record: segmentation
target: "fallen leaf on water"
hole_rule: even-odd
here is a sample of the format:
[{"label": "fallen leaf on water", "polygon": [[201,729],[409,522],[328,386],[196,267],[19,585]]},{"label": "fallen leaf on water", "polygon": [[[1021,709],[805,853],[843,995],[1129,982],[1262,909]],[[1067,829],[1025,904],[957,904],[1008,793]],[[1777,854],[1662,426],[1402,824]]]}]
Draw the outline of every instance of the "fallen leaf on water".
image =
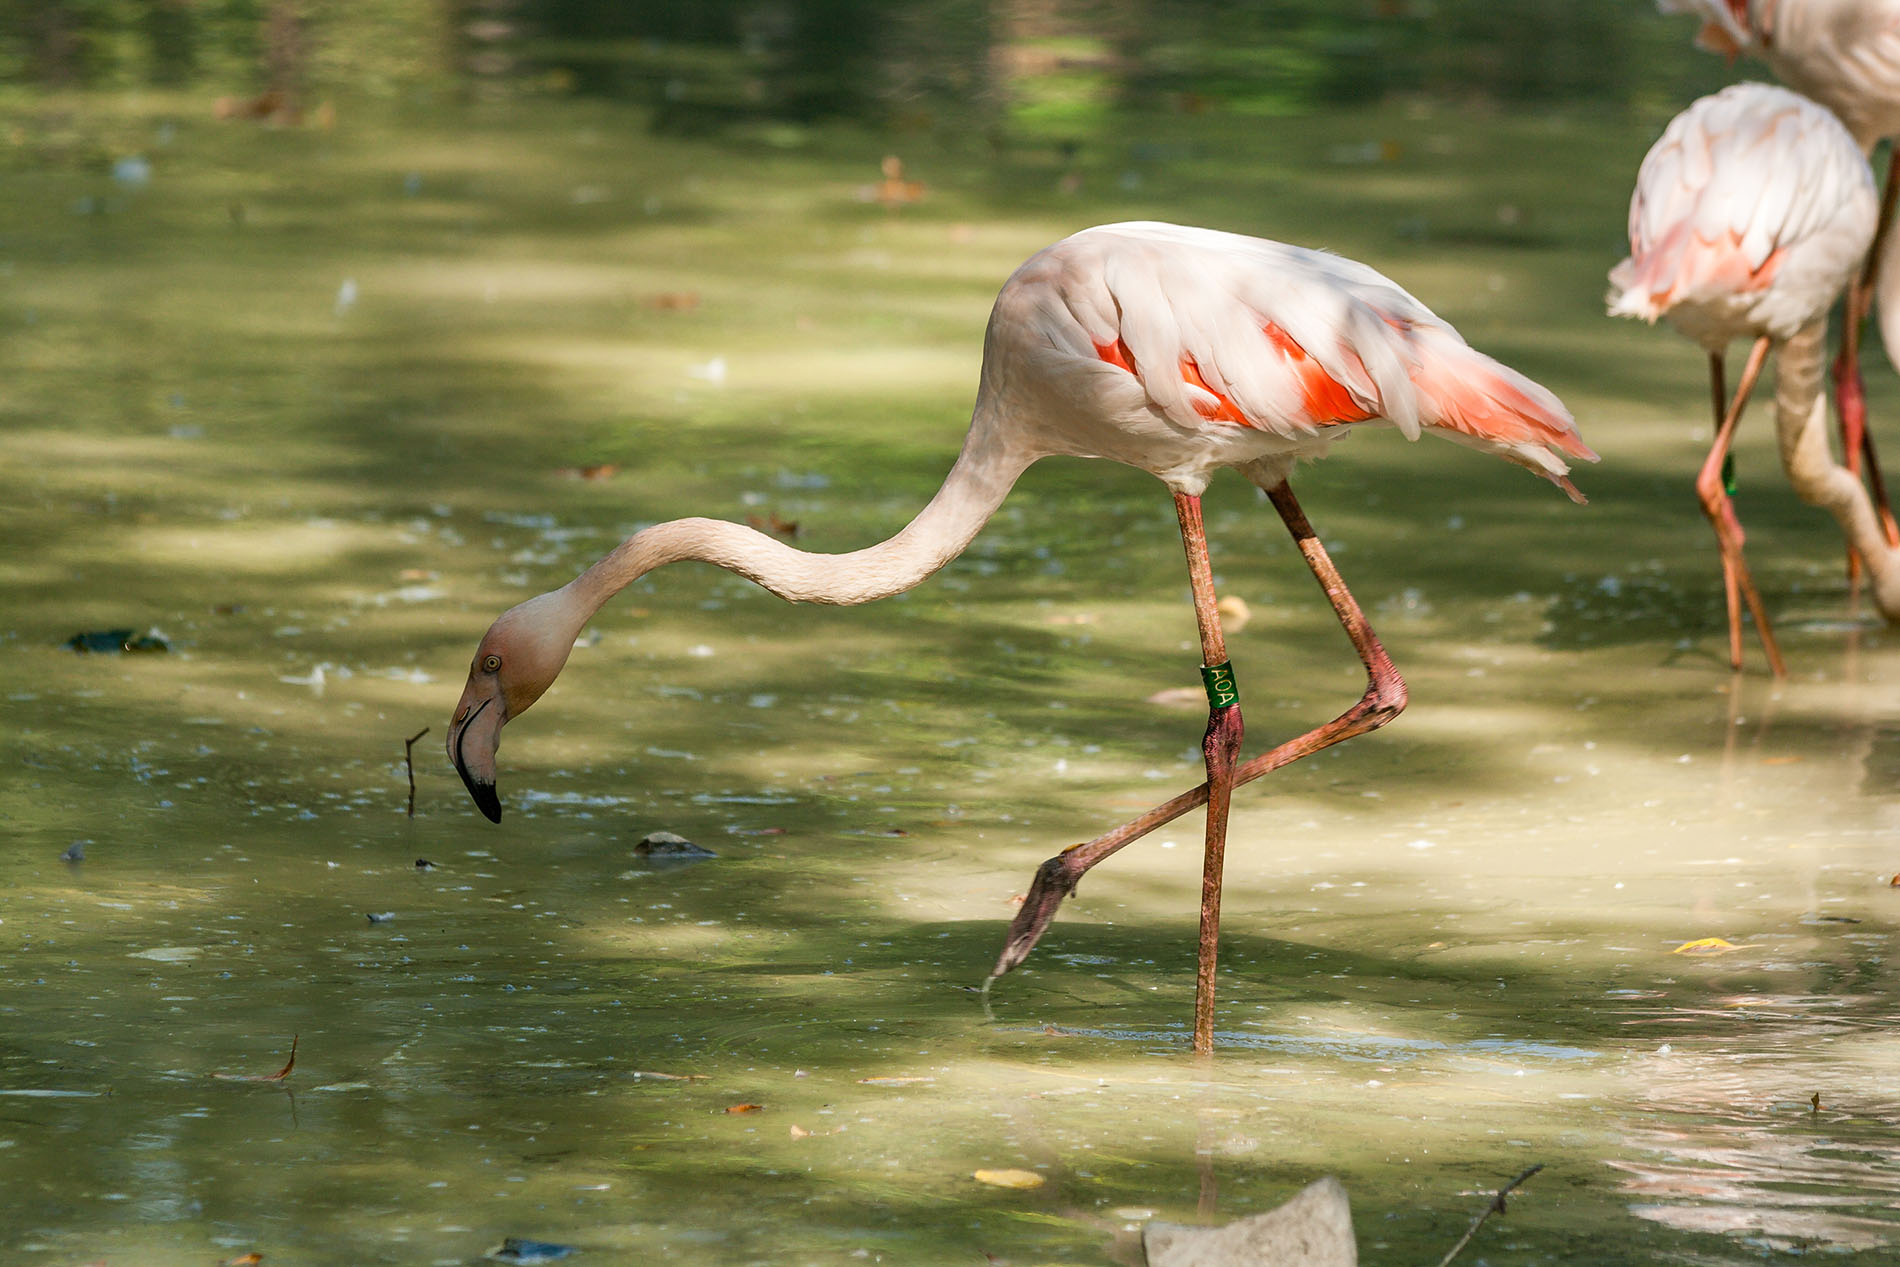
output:
[{"label": "fallen leaf on water", "polygon": [[215,1079],[232,1081],[253,1082],[275,1082],[287,1079],[294,1067],[298,1038],[294,1035],[288,1060],[284,1066],[274,1074],[262,1075],[253,1075],[218,1073],[212,1075]]},{"label": "fallen leaf on water", "polygon": [[668,1081],[694,1081],[707,1079],[710,1075],[680,1075],[662,1072],[650,1071],[631,1071],[627,1076],[632,1078]]},{"label": "fallen leaf on water", "polygon": [[219,1267],[255,1267],[263,1261],[264,1256],[261,1252],[253,1251],[248,1253],[225,1260]]},{"label": "fallen leaf on water", "polygon": [[1799,763],[1804,759],[1798,755],[1785,755],[1762,758],[1759,764],[1768,765],[1785,765]]},{"label": "fallen leaf on water", "polygon": [[1045,1179],[1035,1172],[1018,1169],[979,1169],[973,1173],[973,1178],[979,1182],[993,1186],[1022,1190],[1035,1189],[1044,1185]]},{"label": "fallen leaf on water", "polygon": [[653,295],[648,301],[649,306],[657,310],[666,311],[689,311],[698,307],[701,299],[697,292],[684,291],[682,292],[663,292]]},{"label": "fallen leaf on water", "polygon": [[763,1111],[764,1105],[753,1103],[743,1103],[727,1106],[723,1112],[729,1114],[749,1114]]},{"label": "fallen leaf on water", "polygon": [[794,1139],[801,1139],[810,1137],[813,1133],[805,1129],[796,1124],[792,1124],[789,1129],[790,1137]]},{"label": "fallen leaf on water", "polygon": [[129,953],[127,957],[139,958],[162,963],[184,963],[193,961],[202,954],[202,948],[194,946],[165,946]]},{"label": "fallen leaf on water", "polygon": [[1812,1111],[1817,1113],[1821,1110],[1822,1104],[1820,1093],[1818,1091],[1812,1094],[1811,1101]]},{"label": "fallen leaf on water", "polygon": [[1671,953],[1702,956],[1723,954],[1740,948],[1737,945],[1719,937],[1714,937],[1688,941],[1675,948]]},{"label": "fallen leaf on water", "polygon": [[1224,631],[1235,634],[1240,631],[1252,620],[1251,611],[1244,599],[1234,595],[1229,595],[1219,599],[1217,609]]},{"label": "fallen leaf on water", "polygon": [[889,1077],[871,1077],[859,1079],[859,1084],[878,1086],[904,1086],[922,1084],[934,1082],[934,1077],[924,1076],[893,1076]]},{"label": "fallen leaf on water", "polygon": [[619,471],[620,465],[611,463],[600,463],[574,467],[558,468],[556,474],[568,478],[592,481],[599,481],[611,478]]},{"label": "fallen leaf on water", "polygon": [[1896,873],[1889,882],[1890,887],[1900,887],[1900,873]]}]

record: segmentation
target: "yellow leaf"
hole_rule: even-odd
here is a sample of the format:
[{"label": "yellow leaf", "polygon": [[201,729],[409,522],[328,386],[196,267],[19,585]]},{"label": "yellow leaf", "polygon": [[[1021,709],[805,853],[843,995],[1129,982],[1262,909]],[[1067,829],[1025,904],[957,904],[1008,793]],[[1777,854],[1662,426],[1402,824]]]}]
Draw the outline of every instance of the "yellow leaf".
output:
[{"label": "yellow leaf", "polygon": [[792,1124],[789,1129],[790,1137],[794,1139],[800,1139],[809,1137],[812,1132],[796,1124]]},{"label": "yellow leaf", "polygon": [[1716,955],[1739,949],[1736,945],[1722,938],[1716,937],[1693,940],[1679,945],[1670,953],[1693,955]]},{"label": "yellow leaf", "polygon": [[1040,1187],[1045,1183],[1044,1177],[1034,1172],[1018,1169],[980,1169],[974,1172],[973,1177],[979,1182],[994,1186],[1015,1189],[1032,1189]]}]

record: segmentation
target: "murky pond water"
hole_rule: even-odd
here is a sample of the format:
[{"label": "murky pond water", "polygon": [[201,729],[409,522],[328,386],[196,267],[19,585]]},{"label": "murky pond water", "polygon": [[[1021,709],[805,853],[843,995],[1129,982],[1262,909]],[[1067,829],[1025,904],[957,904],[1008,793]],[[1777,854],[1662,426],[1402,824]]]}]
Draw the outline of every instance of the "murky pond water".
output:
[{"label": "murky pond water", "polygon": [[[107,146],[155,148],[150,187],[124,192],[84,165],[23,165],[0,196],[3,713],[0,781],[0,1256],[10,1263],[469,1263],[514,1236],[576,1247],[583,1263],[1132,1262],[1144,1219],[1222,1220],[1269,1208],[1324,1172],[1347,1183],[1367,1263],[1435,1263],[1495,1187],[1534,1162],[1547,1167],[1465,1254],[1472,1263],[1747,1263],[1824,1252],[1874,1263],[1900,1254],[1900,1043],[1891,942],[1900,899],[1900,641],[1851,606],[1828,525],[1780,486],[1765,426],[1743,434],[1744,520],[1794,677],[1725,671],[1716,557],[1687,488],[1707,432],[1695,351],[1596,316],[1622,195],[1566,183],[1579,152],[1631,171],[1648,131],[1379,115],[1330,121],[1304,140],[1255,136],[1255,175],[1215,190],[1186,148],[1165,200],[1067,204],[1033,154],[997,164],[917,146],[939,195],[901,218],[854,201],[878,145],[816,134],[797,152],[650,142],[630,119],[565,109],[325,136],[230,131],[147,102],[95,120]],[[1216,1061],[1188,1057],[1199,822],[1185,819],[1094,872],[1024,970],[977,994],[1013,905],[1041,859],[1197,781],[1200,717],[1149,697],[1195,681],[1193,634],[1168,498],[1144,475],[1077,462],[1037,468],[966,558],[909,596],[860,610],[792,609],[710,568],[659,572],[603,612],[552,695],[506,735],[503,827],[481,822],[440,756],[439,737],[475,638],[502,606],[559,581],[636,525],[689,513],[794,521],[810,549],[846,550],[891,533],[922,503],[956,450],[988,298],[1016,259],[1072,226],[1136,213],[1199,220],[1335,246],[1388,269],[1487,348],[1548,380],[1607,459],[1581,476],[1590,508],[1458,448],[1365,435],[1302,479],[1301,495],[1413,688],[1398,724],[1248,787],[1235,802]],[[1253,613],[1232,641],[1254,745],[1305,730],[1357,696],[1358,668],[1269,508],[1232,480],[1207,502],[1218,577]],[[1540,208],[1541,244],[1436,245],[1392,225],[1410,207],[1454,228],[1505,200]],[[1329,144],[1405,131],[1402,170],[1315,168]],[[168,654],[82,656],[61,645],[80,630],[158,627]],[[719,857],[660,867],[631,852],[648,831],[678,831]],[[1033,1170],[1037,1189],[979,1185],[977,1169]],[[427,725],[410,818],[403,743]]]}]

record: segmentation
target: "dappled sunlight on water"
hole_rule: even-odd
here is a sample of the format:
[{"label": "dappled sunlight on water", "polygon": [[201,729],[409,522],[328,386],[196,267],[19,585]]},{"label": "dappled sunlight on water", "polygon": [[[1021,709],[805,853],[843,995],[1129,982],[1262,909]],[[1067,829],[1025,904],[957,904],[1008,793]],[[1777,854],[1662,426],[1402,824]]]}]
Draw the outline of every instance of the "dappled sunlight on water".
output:
[{"label": "dappled sunlight on water", "polygon": [[[1533,356],[1603,453],[1587,509],[1457,447],[1366,434],[1300,477],[1302,499],[1410,683],[1413,705],[1394,726],[1244,788],[1233,807],[1216,1060],[1188,1057],[1201,823],[1183,818],[1091,873],[1023,970],[979,990],[1036,864],[1200,780],[1193,630],[1168,498],[1147,476],[1080,461],[1036,467],[968,554],[910,595],[864,609],[789,608],[725,573],[685,566],[646,578],[605,610],[501,753],[502,826],[481,821],[441,756],[442,728],[481,629],[643,524],[691,513],[796,525],[801,547],[847,551],[892,533],[930,496],[962,436],[986,304],[1010,266],[1074,217],[1013,204],[970,167],[977,228],[840,201],[866,162],[862,137],[814,140],[796,206],[763,208],[729,157],[604,112],[584,142],[565,113],[309,139],[180,126],[180,147],[124,216],[47,226],[87,174],[36,171],[26,206],[1,200],[0,246],[37,318],[0,362],[5,536],[0,558],[0,824],[0,1259],[23,1263],[467,1264],[513,1236],[577,1246],[588,1263],[1129,1262],[1143,1220],[1212,1221],[1263,1211],[1325,1172],[1346,1182],[1368,1264],[1436,1262],[1499,1183],[1544,1163],[1469,1261],[1731,1264],[1814,1250],[1872,1262],[1898,1251],[1893,927],[1900,902],[1900,642],[1849,603],[1828,524],[1757,480],[1749,549],[1783,633],[1792,679],[1726,671],[1716,559],[1691,498],[1694,428],[1658,422],[1702,402],[1698,369],[1600,320],[1598,248],[1621,224],[1620,195],[1574,189],[1541,124],[1460,118],[1461,142],[1551,185],[1580,226],[1569,245],[1409,246],[1355,196],[1436,197],[1463,178],[1421,145],[1418,172],[1302,179],[1283,153],[1221,195],[1223,223],[1325,228],[1327,244],[1380,262],[1492,350]],[[1249,607],[1231,642],[1253,748],[1301,733],[1357,698],[1362,673],[1269,508],[1236,479],[1210,488],[1206,509],[1220,589]],[[579,220],[562,191],[638,181],[680,215]],[[441,205],[406,219],[388,189],[412,144],[445,172]],[[75,655],[78,631],[158,629],[166,654]],[[234,232],[225,184],[251,171],[290,173]],[[633,852],[648,832],[676,831],[717,856],[678,864]],[[124,331],[123,289],[168,296],[167,322]],[[348,215],[304,203],[306,164],[350,199]],[[1603,122],[1590,144],[1640,155],[1641,128]],[[987,1186],[976,1171],[1031,1171],[1041,1187]],[[1748,470],[1773,469],[1760,428],[1743,436]],[[1235,145],[1292,144],[1233,120]],[[648,302],[692,285],[691,313]],[[1310,123],[1355,140],[1365,119]]]}]

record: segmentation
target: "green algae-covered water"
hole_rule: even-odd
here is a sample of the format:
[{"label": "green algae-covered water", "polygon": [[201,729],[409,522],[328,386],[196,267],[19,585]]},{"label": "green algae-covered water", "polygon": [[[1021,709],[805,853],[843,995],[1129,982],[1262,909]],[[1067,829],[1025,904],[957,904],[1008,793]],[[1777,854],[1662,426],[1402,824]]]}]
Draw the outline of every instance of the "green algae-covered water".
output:
[{"label": "green algae-covered water", "polygon": [[[1743,427],[1740,507],[1793,677],[1727,673],[1716,555],[1689,488],[1708,436],[1700,355],[1679,338],[1601,319],[1602,270],[1617,257],[1627,179],[1658,124],[1391,111],[1279,127],[1143,119],[1123,147],[1068,156],[785,129],[709,144],[653,140],[637,115],[565,103],[340,120],[332,132],[215,124],[201,102],[145,97],[23,111],[0,190],[0,1058],[0,1258],[11,1264],[466,1264],[516,1237],[573,1247],[581,1263],[1136,1263],[1142,1221],[1222,1221],[1267,1209],[1327,1172],[1348,1186],[1366,1263],[1436,1263],[1494,1188],[1535,1162],[1546,1166],[1464,1254],[1486,1264],[1891,1261],[1900,1240],[1900,1038],[1892,1008],[1900,814],[1900,644],[1848,596],[1831,527],[1786,491],[1760,418]],[[1195,685],[1196,647],[1170,502],[1149,476],[1096,463],[1045,463],[963,557],[912,594],[861,610],[790,608],[723,572],[687,565],[648,577],[601,614],[550,696],[505,736],[500,828],[478,818],[438,747],[474,641],[499,609],[559,582],[639,525],[691,513],[796,525],[801,547],[845,551],[891,534],[930,496],[962,436],[989,297],[1029,251],[1087,222],[1174,218],[1335,248],[1383,268],[1487,349],[1556,389],[1606,460],[1578,475],[1592,506],[1457,446],[1358,435],[1295,486],[1413,689],[1397,724],[1244,789],[1232,824],[1217,1059],[1188,1057],[1199,820],[1184,818],[1092,873],[1022,972],[976,993],[1037,862],[1198,781],[1201,715],[1160,693]],[[1359,693],[1359,667],[1269,506],[1235,479],[1207,497],[1218,582],[1252,614],[1231,636],[1253,751],[1330,718]],[[895,211],[859,198],[894,145],[927,196]],[[72,634],[120,627],[163,635],[167,653],[75,654]],[[632,851],[651,830],[684,834],[719,857],[662,867]],[[425,727],[411,818],[403,743]],[[1872,384],[1877,423],[1900,402],[1883,365]],[[1038,1188],[985,1185],[976,1171],[1029,1170]]]}]

